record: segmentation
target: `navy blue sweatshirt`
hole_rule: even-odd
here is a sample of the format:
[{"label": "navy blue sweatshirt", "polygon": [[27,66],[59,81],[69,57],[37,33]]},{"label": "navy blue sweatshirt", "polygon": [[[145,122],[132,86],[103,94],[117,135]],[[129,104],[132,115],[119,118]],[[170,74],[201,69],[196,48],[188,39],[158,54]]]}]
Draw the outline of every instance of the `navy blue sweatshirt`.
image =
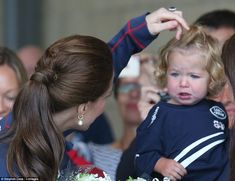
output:
[{"label": "navy blue sweatshirt", "polygon": [[228,138],[227,115],[222,104],[214,101],[204,99],[195,105],[188,106],[174,105],[164,102],[159,102],[152,108],[144,122],[137,129],[135,162],[137,167],[138,175],[146,174],[150,175],[154,175],[154,167],[159,158],[163,157],[174,160],[182,164],[187,171],[187,175],[181,180],[188,181],[203,181],[210,180],[223,181],[228,180]]}]

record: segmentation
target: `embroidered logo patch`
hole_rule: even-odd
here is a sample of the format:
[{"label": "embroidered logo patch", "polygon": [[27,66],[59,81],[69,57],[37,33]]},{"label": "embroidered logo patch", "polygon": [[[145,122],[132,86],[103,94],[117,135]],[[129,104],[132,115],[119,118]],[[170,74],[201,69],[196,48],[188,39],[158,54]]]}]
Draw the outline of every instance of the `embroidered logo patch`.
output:
[{"label": "embroidered logo patch", "polygon": [[221,108],[217,106],[212,106],[214,107],[210,108],[210,112],[217,118],[222,120],[225,119],[226,119],[227,115],[226,114]]},{"label": "embroidered logo patch", "polygon": [[225,128],[225,126],[222,122],[215,120],[212,122],[214,123],[214,127],[218,129],[221,129],[223,131]]}]

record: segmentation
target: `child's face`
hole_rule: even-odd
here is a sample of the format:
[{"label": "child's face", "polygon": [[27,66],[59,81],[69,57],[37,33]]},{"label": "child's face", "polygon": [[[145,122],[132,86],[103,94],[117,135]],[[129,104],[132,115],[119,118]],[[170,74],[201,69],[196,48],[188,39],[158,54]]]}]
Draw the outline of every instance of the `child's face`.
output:
[{"label": "child's face", "polygon": [[209,74],[205,68],[205,62],[204,64],[205,58],[198,51],[186,50],[180,51],[175,51],[170,54],[169,59],[169,66],[167,70],[167,86],[168,92],[172,98],[169,102],[173,104],[186,105],[190,105],[195,104],[204,98],[208,94]]}]

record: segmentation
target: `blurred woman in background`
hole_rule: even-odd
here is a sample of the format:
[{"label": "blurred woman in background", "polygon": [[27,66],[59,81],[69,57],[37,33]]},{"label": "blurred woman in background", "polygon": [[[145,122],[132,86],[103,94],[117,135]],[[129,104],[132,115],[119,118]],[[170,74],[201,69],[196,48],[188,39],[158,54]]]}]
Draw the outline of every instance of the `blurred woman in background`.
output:
[{"label": "blurred woman in background", "polygon": [[0,47],[0,132],[4,129],[9,127],[11,120],[11,114],[8,113],[11,111],[17,95],[19,91],[22,86],[27,80],[27,74],[25,69],[21,61],[14,52],[9,49],[5,47]]}]

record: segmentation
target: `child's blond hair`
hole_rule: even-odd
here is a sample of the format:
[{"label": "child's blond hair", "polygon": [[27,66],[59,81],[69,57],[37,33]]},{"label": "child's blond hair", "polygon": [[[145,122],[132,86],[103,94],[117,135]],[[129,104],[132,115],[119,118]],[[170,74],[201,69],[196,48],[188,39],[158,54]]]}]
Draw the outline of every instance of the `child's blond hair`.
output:
[{"label": "child's blond hair", "polygon": [[190,30],[184,32],[179,40],[174,38],[169,41],[162,49],[160,53],[158,63],[156,67],[156,71],[155,73],[156,77],[157,85],[162,88],[166,87],[167,81],[166,77],[167,71],[169,64],[169,55],[174,51],[178,51],[182,50],[186,51],[195,50],[195,53],[201,53],[205,58],[205,67],[210,77],[210,81],[208,87],[208,96],[213,96],[219,93],[222,89],[225,84],[226,80],[224,71],[224,67],[221,58],[221,50],[218,41],[214,39],[210,36],[206,34],[202,27],[193,25],[195,26],[191,26]]}]

